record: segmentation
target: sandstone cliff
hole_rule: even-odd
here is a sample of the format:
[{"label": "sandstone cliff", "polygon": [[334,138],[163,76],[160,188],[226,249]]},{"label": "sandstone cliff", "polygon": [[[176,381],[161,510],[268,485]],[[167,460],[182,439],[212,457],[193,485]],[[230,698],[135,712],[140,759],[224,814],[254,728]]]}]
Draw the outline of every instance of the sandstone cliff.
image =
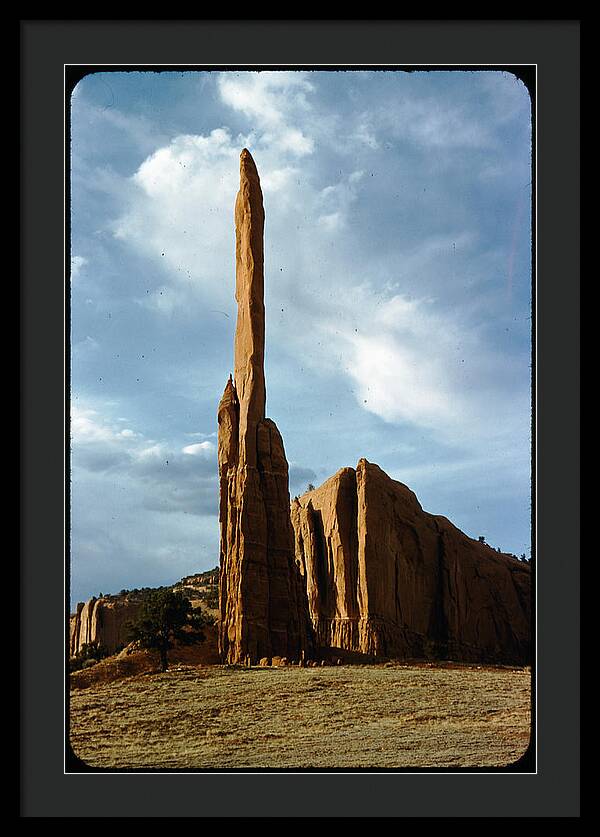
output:
[{"label": "sandstone cliff", "polygon": [[70,619],[70,655],[74,656],[82,649],[84,645],[96,642],[103,645],[111,654],[128,643],[127,628],[127,623],[135,618],[140,606],[141,602],[117,597],[95,599],[93,596],[88,602],[78,604],[76,612]]},{"label": "sandstone cliff", "polygon": [[355,469],[343,468],[319,488],[295,499],[291,507],[297,565],[305,580],[310,616],[320,649],[339,648],[377,656],[446,658],[465,661],[525,664],[530,661],[530,566],[466,536],[445,518],[425,513],[411,489],[387,476],[378,466],[361,459]]},{"label": "sandstone cliff", "polygon": [[294,561],[293,533],[290,520],[288,465],[281,436],[274,422],[265,417],[264,341],[265,328],[263,257],[264,210],[259,177],[252,156],[245,148],[240,156],[240,187],[235,206],[236,247],[236,298],[238,309],[234,350],[234,379],[229,378],[218,409],[218,456],[220,487],[220,628],[219,645],[222,659],[230,663],[252,662],[278,655],[296,659],[310,651],[309,624],[301,580]]},{"label": "sandstone cliff", "polygon": [[[69,648],[70,656],[74,656],[87,644],[94,642],[101,644],[111,653],[129,643],[127,622],[134,620],[138,613],[145,595],[151,588],[136,589],[132,590],[124,590],[118,595],[109,595],[98,598],[93,597],[85,603],[81,602],[77,604],[75,613],[70,615],[69,638]],[[215,605],[218,597],[219,569],[215,569],[198,573],[183,578],[168,589],[180,592],[187,596],[194,608],[201,608],[204,613],[213,618],[219,618]]]}]

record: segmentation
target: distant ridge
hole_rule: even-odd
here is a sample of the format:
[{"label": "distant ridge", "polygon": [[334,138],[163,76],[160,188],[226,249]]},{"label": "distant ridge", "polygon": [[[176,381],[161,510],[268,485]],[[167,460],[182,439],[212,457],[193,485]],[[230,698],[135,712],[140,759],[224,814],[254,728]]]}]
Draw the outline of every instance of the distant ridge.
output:
[{"label": "distant ridge", "polygon": [[[137,588],[132,590],[123,590],[119,593],[98,597],[93,597],[86,602],[78,603],[74,614],[70,616],[69,650],[70,656],[75,656],[86,644],[97,643],[105,647],[111,654],[128,644],[127,623],[134,619],[148,590],[157,588]],[[187,576],[166,588],[184,592],[195,607],[200,606],[211,615],[216,616],[218,604],[218,581],[219,571],[218,567],[211,570]]]}]

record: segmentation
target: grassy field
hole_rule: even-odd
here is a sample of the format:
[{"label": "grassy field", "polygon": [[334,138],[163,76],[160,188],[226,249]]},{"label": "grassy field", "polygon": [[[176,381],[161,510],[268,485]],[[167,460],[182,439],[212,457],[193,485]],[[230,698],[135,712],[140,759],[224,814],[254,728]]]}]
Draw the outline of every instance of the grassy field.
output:
[{"label": "grassy field", "polygon": [[147,673],[71,691],[71,742],[74,752],[90,766],[121,768],[363,768],[500,766],[514,762],[525,752],[530,736],[530,674],[528,670],[388,664],[384,666],[346,666],[315,668],[233,668],[218,666],[177,665],[165,673]]}]

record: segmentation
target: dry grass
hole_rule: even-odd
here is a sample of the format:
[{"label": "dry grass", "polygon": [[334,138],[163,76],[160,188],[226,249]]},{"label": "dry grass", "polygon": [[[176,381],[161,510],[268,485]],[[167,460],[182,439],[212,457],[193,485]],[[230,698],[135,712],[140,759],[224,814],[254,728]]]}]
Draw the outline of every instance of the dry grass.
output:
[{"label": "dry grass", "polygon": [[90,766],[121,768],[336,768],[468,766],[502,766],[519,759],[528,745],[530,730],[530,674],[529,670],[395,665],[379,666],[348,666],[313,668],[238,668],[180,665],[162,674],[144,674],[71,692],[71,742],[74,752]]}]

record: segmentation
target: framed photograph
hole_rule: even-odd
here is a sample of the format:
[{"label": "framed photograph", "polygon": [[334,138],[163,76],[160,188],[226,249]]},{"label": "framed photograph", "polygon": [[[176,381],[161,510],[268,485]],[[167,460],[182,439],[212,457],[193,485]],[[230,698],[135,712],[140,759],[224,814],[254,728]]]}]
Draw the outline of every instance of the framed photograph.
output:
[{"label": "framed photograph", "polygon": [[[539,730],[541,592],[553,577],[552,549],[540,560],[543,422],[539,421],[541,298],[538,181],[543,150],[539,114],[545,95],[539,59],[485,61],[439,53],[440,61],[393,60],[393,54],[295,58],[230,61],[230,53],[191,63],[181,62],[118,52],[115,60],[64,61],[64,478],[63,779],[100,783],[108,774],[124,788],[168,776],[186,786],[198,779],[224,789],[224,782],[357,781],[375,782],[382,796],[392,781],[437,783],[452,773],[464,783],[539,776],[544,753]],[[224,33],[274,32],[270,24],[193,22],[179,32]],[[103,30],[133,32],[132,24],[101,22],[85,30],[97,38]],[[300,22],[293,40],[312,25],[317,47],[330,26]],[[409,21],[392,23],[399,33],[421,28]],[[137,22],[158,37],[158,22]],[[356,32],[355,22],[339,22],[346,33]],[[563,594],[575,593],[575,574]]]}]

